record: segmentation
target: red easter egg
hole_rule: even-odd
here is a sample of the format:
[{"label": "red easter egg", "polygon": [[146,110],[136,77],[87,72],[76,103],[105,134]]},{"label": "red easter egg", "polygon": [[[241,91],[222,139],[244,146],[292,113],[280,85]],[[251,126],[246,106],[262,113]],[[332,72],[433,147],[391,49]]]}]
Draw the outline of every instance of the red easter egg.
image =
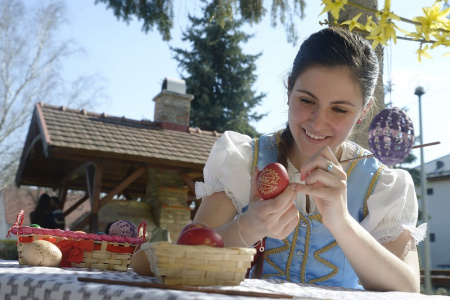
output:
[{"label": "red easter egg", "polygon": [[177,244],[184,245],[205,245],[215,247],[223,247],[224,243],[221,235],[211,228],[198,227],[194,227],[187,230],[181,233],[177,240]]},{"label": "red easter egg", "polygon": [[272,199],[279,195],[289,184],[289,177],[285,168],[282,164],[275,162],[267,165],[260,173],[257,179],[257,188],[260,195],[264,200],[268,199]]},{"label": "red easter egg", "polygon": [[192,228],[210,228],[207,224],[198,222],[193,222],[195,223],[190,223],[188,224],[184,227],[183,228],[180,233],[180,234]]}]

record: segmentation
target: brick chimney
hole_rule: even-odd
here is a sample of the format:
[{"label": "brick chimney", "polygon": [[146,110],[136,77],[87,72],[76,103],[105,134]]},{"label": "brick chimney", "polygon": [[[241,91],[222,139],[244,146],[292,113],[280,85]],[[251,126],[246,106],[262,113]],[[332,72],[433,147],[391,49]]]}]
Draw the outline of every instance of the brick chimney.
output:
[{"label": "brick chimney", "polygon": [[162,128],[167,129],[186,132],[189,132],[190,110],[190,102],[194,99],[194,95],[186,94],[186,85],[184,80],[172,78],[165,78],[163,83],[161,92],[152,99],[155,101],[154,122],[160,123]]}]

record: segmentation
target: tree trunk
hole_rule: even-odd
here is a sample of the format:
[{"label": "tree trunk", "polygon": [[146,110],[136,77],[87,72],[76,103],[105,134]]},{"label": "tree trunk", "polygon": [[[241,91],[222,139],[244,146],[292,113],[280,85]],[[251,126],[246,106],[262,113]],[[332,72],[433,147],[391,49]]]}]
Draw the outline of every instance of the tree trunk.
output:
[{"label": "tree trunk", "polygon": [[[378,45],[375,50],[379,60],[380,71],[377,86],[374,93],[374,102],[371,107],[368,114],[364,119],[361,124],[356,125],[351,140],[357,143],[363,147],[369,150],[368,141],[368,131],[370,123],[375,115],[385,107],[384,100],[383,71],[383,49],[381,45]],[[371,12],[348,5],[346,5],[344,10],[340,11],[338,22],[341,23],[347,20],[350,20],[358,14],[363,13],[358,20],[360,23],[365,24],[367,16],[372,16],[372,20],[376,21],[377,19],[375,15]],[[376,10],[378,9],[378,0],[352,0],[354,3]],[[334,19],[330,13],[328,13],[328,18],[331,24],[334,20]]]}]

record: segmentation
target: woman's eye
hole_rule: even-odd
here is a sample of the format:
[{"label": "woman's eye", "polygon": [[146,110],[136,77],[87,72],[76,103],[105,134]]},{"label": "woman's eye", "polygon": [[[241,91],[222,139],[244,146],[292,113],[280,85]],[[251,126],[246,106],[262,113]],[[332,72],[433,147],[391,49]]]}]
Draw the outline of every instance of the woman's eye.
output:
[{"label": "woman's eye", "polygon": [[332,109],[334,110],[334,111],[338,113],[344,114],[347,113],[347,110],[337,107]]},{"label": "woman's eye", "polygon": [[310,104],[314,104],[314,101],[306,98],[301,98],[300,101],[305,104],[312,105]]}]

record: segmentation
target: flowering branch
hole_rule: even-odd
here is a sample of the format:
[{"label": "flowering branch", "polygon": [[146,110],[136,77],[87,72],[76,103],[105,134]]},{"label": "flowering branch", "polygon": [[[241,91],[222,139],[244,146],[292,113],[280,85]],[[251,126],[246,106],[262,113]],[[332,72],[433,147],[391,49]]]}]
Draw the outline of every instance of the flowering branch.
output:
[{"label": "flowering branch", "polygon": [[[340,24],[337,23],[331,24],[327,22],[322,24],[348,26],[349,30],[363,31],[367,33],[367,39],[372,40],[372,47],[376,48],[378,44],[385,45],[391,40],[396,44],[397,38],[405,40],[415,41],[421,43],[417,51],[419,63],[422,56],[431,58],[427,51],[439,46],[450,47],[450,21],[446,16],[450,14],[450,7],[441,11],[441,4],[442,0],[438,0],[430,7],[423,7],[424,15],[416,17],[411,20],[398,16],[390,10],[391,4],[391,0],[385,0],[383,9],[379,10],[375,10],[352,2],[348,0],[322,0],[322,5],[326,5],[320,14],[330,12],[336,20],[339,18],[339,13],[341,9],[345,9],[345,5],[351,6],[374,13],[379,18],[378,22],[373,21],[371,16],[367,17],[366,23],[363,24],[358,21],[362,13],[359,14],[352,19],[345,21]],[[409,32],[398,27],[394,21],[399,21],[415,25],[416,32]],[[427,45],[423,48],[423,43],[432,43],[431,48]],[[397,32],[402,32],[404,36],[397,36]],[[450,55],[449,52],[443,56]]]}]

